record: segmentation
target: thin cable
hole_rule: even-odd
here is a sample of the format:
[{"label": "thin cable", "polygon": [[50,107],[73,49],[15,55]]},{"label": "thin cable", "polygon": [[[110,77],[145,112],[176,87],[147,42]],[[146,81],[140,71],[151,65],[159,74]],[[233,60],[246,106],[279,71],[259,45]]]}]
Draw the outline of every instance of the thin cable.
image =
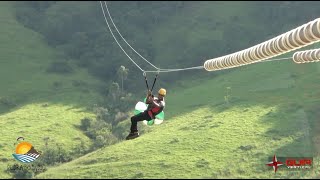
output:
[{"label": "thin cable", "polygon": [[160,71],[163,71],[161,70],[165,71],[170,70],[168,71],[173,70],[182,70],[195,69],[201,69],[205,67],[201,66],[197,66],[195,67],[186,68],[172,69],[164,69],[160,68]]},{"label": "thin cable", "polygon": [[[188,68],[178,69],[160,69],[160,72],[172,72],[185,70],[194,69],[202,69],[205,67],[201,66],[197,66],[195,67]],[[272,61],[276,61],[290,59],[293,57],[286,57],[288,58],[282,58],[274,59],[266,60],[257,62],[255,63],[265,62]],[[157,71],[144,71],[147,72],[159,72]]]},{"label": "thin cable", "polygon": [[202,69],[205,67],[201,66],[197,66],[195,67],[186,68],[178,69],[160,69],[157,71],[144,71],[147,72],[171,72],[180,71],[194,69]]},{"label": "thin cable", "polygon": [[137,54],[143,59],[147,62],[152,66],[157,69],[159,69],[141,55],[132,47],[131,46],[125,39],[121,34],[118,29],[114,22],[113,21],[110,13],[108,9],[106,1],[105,2],[105,6],[108,13],[110,19],[116,30],[120,36],[133,51]]},{"label": "thin cable", "polygon": [[105,14],[101,1],[100,2],[100,3],[104,17],[110,31],[113,37],[118,45],[121,49],[127,56],[140,70],[144,72],[144,70],[134,62],[135,61],[131,59],[131,58],[125,51],[119,43],[113,33],[110,27],[107,19],[105,15]]},{"label": "thin cable", "polygon": [[[106,1],[105,2],[105,6],[108,13],[110,19],[116,30],[120,36],[133,51],[138,54],[138,55],[152,66],[158,70],[159,71],[145,71],[148,72],[161,72],[178,71],[191,69],[195,69],[194,67],[190,68],[176,69],[161,69],[155,66],[141,55],[127,42],[118,29],[114,22],[108,9]],[[204,67],[202,66],[201,66],[202,68]]]},{"label": "thin cable", "polygon": [[[113,21],[110,13],[107,6],[107,4],[105,1],[105,6],[108,13],[110,19],[116,30],[120,36],[133,51],[138,54],[138,55],[152,66],[158,70],[156,71],[143,71],[146,72],[170,72],[186,70],[193,69],[202,69],[205,67],[201,66],[188,68],[176,69],[161,69],[155,66],[146,59],[135,50],[125,39],[121,34],[118,29],[114,22]],[[100,2],[101,4],[101,1]]]},{"label": "thin cable", "polygon": [[288,58],[283,58],[273,59],[260,61],[258,62],[263,62],[276,61],[283,60],[292,59],[292,57],[286,57]]},{"label": "thin cable", "polygon": [[195,69],[202,69],[205,67],[201,66],[197,66],[195,67],[184,68],[176,69],[160,69],[161,72],[178,71],[186,70]]}]

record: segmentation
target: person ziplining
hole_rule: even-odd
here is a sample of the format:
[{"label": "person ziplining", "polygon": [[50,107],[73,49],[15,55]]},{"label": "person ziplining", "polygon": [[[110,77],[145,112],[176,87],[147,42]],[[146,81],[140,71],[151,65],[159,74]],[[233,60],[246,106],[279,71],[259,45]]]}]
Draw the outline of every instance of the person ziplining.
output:
[{"label": "person ziplining", "polygon": [[142,112],[131,117],[131,123],[130,132],[126,139],[127,140],[133,139],[139,137],[139,131],[138,133],[137,123],[140,121],[146,120],[147,121],[151,121],[155,119],[157,115],[161,113],[165,107],[165,102],[164,98],[166,95],[166,90],[163,88],[161,88],[158,92],[158,97],[154,97],[154,96],[150,90],[148,91],[146,99],[146,104],[148,104],[148,106],[146,110]]},{"label": "person ziplining", "polygon": [[[156,76],[153,83],[151,90],[149,88],[148,82],[147,80],[146,73],[144,73],[145,80],[147,88],[147,95],[144,101],[145,102],[138,102],[135,109],[135,115],[131,117],[131,123],[130,132],[128,136],[127,135],[126,140],[133,139],[139,137],[139,131],[138,133],[137,123],[140,121],[147,121],[147,125],[152,125],[156,119],[160,118],[163,122],[164,118],[164,113],[163,111],[165,107],[165,102],[164,98],[166,95],[166,89],[162,88],[160,88],[158,92],[158,96],[156,98],[152,93],[152,91],[158,76],[158,73]],[[148,123],[151,122],[150,124]]]}]

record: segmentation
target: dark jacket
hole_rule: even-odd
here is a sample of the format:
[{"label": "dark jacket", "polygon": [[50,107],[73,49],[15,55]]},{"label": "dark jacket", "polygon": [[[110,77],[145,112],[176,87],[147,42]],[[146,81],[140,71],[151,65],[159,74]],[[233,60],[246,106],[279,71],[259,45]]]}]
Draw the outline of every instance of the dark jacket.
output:
[{"label": "dark jacket", "polygon": [[155,119],[155,116],[160,113],[162,112],[165,107],[165,103],[164,98],[161,100],[156,97],[155,98],[152,94],[151,96],[148,96],[146,100],[146,104],[148,104],[147,110],[145,111],[148,111],[149,116],[153,119]]}]

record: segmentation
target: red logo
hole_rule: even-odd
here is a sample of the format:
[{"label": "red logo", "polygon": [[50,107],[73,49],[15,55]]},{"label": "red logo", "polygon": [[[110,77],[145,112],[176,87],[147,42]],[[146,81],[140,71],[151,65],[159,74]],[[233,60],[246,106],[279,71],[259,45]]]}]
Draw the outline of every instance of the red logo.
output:
[{"label": "red logo", "polygon": [[279,161],[278,162],[275,154],[271,163],[270,161],[268,164],[265,165],[272,166],[273,166],[273,168],[275,172],[275,174],[279,166],[283,165],[283,163]]},{"label": "red logo", "polygon": [[294,158],[291,158],[286,160],[286,164],[288,168],[294,168],[307,169],[311,168],[312,164],[312,159],[308,158],[305,158],[298,160]]},{"label": "red logo", "polygon": [[[272,162],[267,163],[266,165],[271,166],[272,166],[276,174],[276,172],[279,166],[283,165],[285,165],[286,169],[295,170],[301,169],[308,170],[309,168],[309,171],[312,167],[313,158],[311,157],[278,157],[278,159],[277,158],[275,154],[272,159]],[[280,159],[284,160],[282,162],[278,161],[279,158]],[[285,164],[283,163],[284,162],[285,162]]]}]

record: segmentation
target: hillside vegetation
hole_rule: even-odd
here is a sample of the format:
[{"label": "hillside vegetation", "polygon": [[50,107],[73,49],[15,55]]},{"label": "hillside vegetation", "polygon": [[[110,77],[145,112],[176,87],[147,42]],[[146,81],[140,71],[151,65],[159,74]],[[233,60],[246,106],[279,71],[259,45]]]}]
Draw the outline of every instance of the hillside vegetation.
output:
[{"label": "hillside vegetation", "polygon": [[[297,65],[290,61],[262,63],[241,68],[230,73],[212,80],[191,83],[183,89],[176,89],[168,95],[166,112],[168,116],[166,123],[159,126],[151,127],[151,132],[131,141],[127,141],[111,146],[103,148],[71,162],[49,170],[36,177],[41,178],[55,177],[60,178],[194,178],[313,178],[318,177],[319,171],[319,150],[317,146],[319,135],[317,130],[320,104],[319,93],[314,90],[320,86],[315,82],[319,81],[320,64]],[[272,168],[265,165],[274,153],[279,157],[314,157],[314,171],[296,171],[288,172],[281,167],[275,175]],[[229,86],[231,90],[229,104],[224,101],[224,97]]]},{"label": "hillside vegetation", "polygon": [[[73,72],[63,75],[45,72],[53,62],[59,61],[58,53],[47,45],[41,35],[24,27],[19,23],[15,19],[11,2],[1,2],[0,11],[1,22],[0,35],[0,65],[0,120],[2,136],[0,138],[0,158],[1,178],[9,178],[8,174],[2,172],[7,168],[7,164],[14,163],[15,161],[11,154],[15,152],[15,147],[16,139],[21,136],[34,145],[37,150],[43,148],[45,143],[44,139],[48,138],[49,145],[55,147],[57,142],[67,151],[71,151],[83,142],[88,147],[91,143],[89,138],[80,130],[76,127],[80,124],[80,119],[84,117],[94,117],[94,113],[88,109],[102,96],[97,93],[97,88],[102,83],[93,78],[83,69],[75,68]],[[85,86],[74,86],[75,82],[84,82]]]},{"label": "hillside vegetation", "polygon": [[[1,2],[0,13],[2,24],[0,31],[0,84],[0,122],[3,134],[0,138],[0,178],[197,178],[319,178],[320,148],[319,120],[320,100],[319,85],[320,63],[296,64],[291,60],[264,62],[223,71],[213,72],[201,70],[161,73],[154,89],[161,87],[167,88],[166,107],[166,120],[162,125],[148,127],[139,122],[141,137],[130,141],[122,141],[128,132],[134,103],[143,98],[146,89],[142,74],[121,51],[112,38],[103,19],[99,2],[66,2],[52,1],[48,2],[35,1],[31,2]],[[235,52],[250,47],[319,17],[318,10],[319,2],[187,2],[178,1],[174,2],[109,2],[109,8],[116,24],[129,43],[154,64],[162,68],[179,68],[202,65],[205,60]],[[62,161],[45,164],[47,170],[41,174],[24,173],[8,174],[5,170],[7,166],[18,162],[11,156],[15,149],[16,138],[21,136],[47,154],[61,155]],[[274,154],[278,157],[314,157],[314,165],[311,171],[288,171],[281,167],[275,174],[272,168],[265,165]],[[319,43],[302,49],[320,48]],[[145,62],[139,59],[141,66],[149,70]],[[119,76],[120,65],[126,66],[120,72],[128,74]],[[120,77],[124,78],[124,87],[118,82]],[[149,84],[154,74],[148,74]],[[291,57],[292,52],[280,57]],[[49,157],[44,155],[37,162]]]}]

